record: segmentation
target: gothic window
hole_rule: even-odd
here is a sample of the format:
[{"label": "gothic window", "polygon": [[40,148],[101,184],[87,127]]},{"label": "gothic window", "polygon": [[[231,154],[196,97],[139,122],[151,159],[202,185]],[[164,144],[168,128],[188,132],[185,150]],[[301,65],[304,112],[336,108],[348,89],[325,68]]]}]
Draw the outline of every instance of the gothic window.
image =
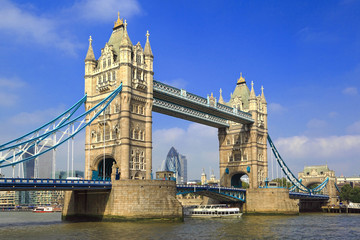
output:
[{"label": "gothic window", "polygon": [[105,114],[110,114],[110,105],[108,105],[105,110]]},{"label": "gothic window", "polygon": [[100,142],[101,140],[101,135],[98,131],[97,136],[97,142]]},{"label": "gothic window", "polygon": [[236,140],[236,143],[234,144],[240,144],[240,136],[238,135],[239,136],[235,136]]},{"label": "gothic window", "polygon": [[229,156],[229,162],[232,162],[233,161],[233,157],[231,153]]},{"label": "gothic window", "polygon": [[91,132],[91,137],[93,142],[96,141],[96,136],[97,138],[96,133],[95,131],[94,131]]},{"label": "gothic window", "polygon": [[115,81],[116,79],[116,72],[114,70],[112,76],[113,77],[112,80]]},{"label": "gothic window", "polygon": [[141,62],[141,58],[139,54],[137,54],[136,57],[136,62],[140,64]]},{"label": "gothic window", "polygon": [[109,58],[108,61],[108,66],[111,66],[111,58]]},{"label": "gothic window", "polygon": [[109,71],[107,79],[109,81],[111,81],[111,75]]},{"label": "gothic window", "polygon": [[115,107],[115,111],[116,113],[120,112],[120,106],[118,102],[116,100]]},{"label": "gothic window", "polygon": [[141,72],[139,71],[137,71],[137,76],[136,77],[137,79],[141,79]]},{"label": "gothic window", "polygon": [[136,130],[134,130],[134,139],[139,139],[139,132]]},{"label": "gothic window", "polygon": [[244,153],[243,157],[243,161],[247,161],[247,153]]},{"label": "gothic window", "polygon": [[241,161],[241,151],[240,153],[236,153],[235,156],[235,161]]},{"label": "gothic window", "polygon": [[107,67],[106,66],[106,60],[104,58],[103,63],[103,68]]},{"label": "gothic window", "polygon": [[134,80],[135,76],[135,69],[133,69],[132,72],[132,77]]},{"label": "gothic window", "polygon": [[143,115],[144,113],[144,108],[141,106],[139,106],[140,114]]},{"label": "gothic window", "polygon": [[110,140],[110,126],[106,125],[105,126],[105,140]]}]

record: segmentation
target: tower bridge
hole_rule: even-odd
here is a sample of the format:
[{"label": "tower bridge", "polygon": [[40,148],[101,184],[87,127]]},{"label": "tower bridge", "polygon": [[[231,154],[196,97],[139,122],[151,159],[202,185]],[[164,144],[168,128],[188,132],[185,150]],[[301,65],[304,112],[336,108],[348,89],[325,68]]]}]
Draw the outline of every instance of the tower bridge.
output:
[{"label": "tower bridge", "polygon": [[[327,201],[328,197],[317,194],[327,183],[323,183],[318,189],[312,190],[303,185],[292,173],[278,153],[268,134],[267,121],[267,105],[263,87],[260,95],[256,96],[253,82],[249,90],[244,77],[240,74],[229,102],[223,100],[221,88],[218,100],[212,95],[205,98],[154,80],[153,63],[154,59],[147,31],[144,49],[139,42],[133,46],[127,31],[127,22],[118,17],[109,40],[101,50],[101,55],[96,60],[92,45],[93,38],[89,37],[89,46],[85,59],[85,97],[63,114],[39,128],[21,137],[0,146],[0,167],[15,166],[38,157],[48,151],[55,151],[58,146],[73,139],[80,131],[85,130],[85,179],[82,188],[70,182],[58,183],[64,188],[72,190],[66,193],[63,217],[69,219],[76,217],[94,217],[98,219],[122,217],[139,218],[182,218],[182,207],[176,198],[176,192],[189,192],[192,187],[178,186],[173,181],[157,181],[151,179],[152,167],[152,112],[157,112],[218,128],[220,181],[221,187],[215,188],[206,187],[198,189],[201,194],[239,202],[246,202],[248,212],[298,212],[298,199]],[[294,187],[304,193],[293,193],[286,189],[275,189],[267,188],[268,171],[267,142],[268,140],[280,167]],[[112,180],[106,183],[106,189],[112,189],[99,194],[89,194],[96,185],[96,180]],[[10,182],[7,187],[22,189],[27,186],[34,189],[37,185],[33,182],[21,182],[18,186],[15,179],[12,186]],[[238,189],[241,185],[241,178],[246,174],[249,178],[249,190]],[[52,148],[42,149],[47,139],[52,139],[54,143]],[[81,105],[85,105],[85,113],[77,113]],[[47,187],[56,186],[54,182],[48,183]],[[25,154],[32,149],[30,156]]]}]

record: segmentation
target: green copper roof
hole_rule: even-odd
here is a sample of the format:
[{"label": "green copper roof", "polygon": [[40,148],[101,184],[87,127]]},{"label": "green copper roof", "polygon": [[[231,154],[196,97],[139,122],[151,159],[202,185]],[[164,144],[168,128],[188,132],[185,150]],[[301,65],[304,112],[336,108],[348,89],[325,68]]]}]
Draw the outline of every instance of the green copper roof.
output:
[{"label": "green copper roof", "polygon": [[124,35],[124,28],[122,27],[119,28],[113,31],[108,42],[108,44],[113,46],[113,50],[115,54],[119,56],[119,49],[121,42],[122,39]]},{"label": "green copper roof", "polygon": [[243,108],[245,109],[249,109],[249,101],[250,91],[245,82],[238,84],[237,85],[233,93],[229,102],[225,104],[227,105],[231,107],[232,107],[235,98],[240,97],[243,104]]}]

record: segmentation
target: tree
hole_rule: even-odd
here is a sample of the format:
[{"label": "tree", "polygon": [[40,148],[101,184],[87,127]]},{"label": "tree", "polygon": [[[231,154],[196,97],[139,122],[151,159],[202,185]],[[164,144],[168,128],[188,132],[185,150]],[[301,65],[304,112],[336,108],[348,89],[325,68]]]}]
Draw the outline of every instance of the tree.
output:
[{"label": "tree", "polygon": [[358,187],[356,187],[352,188],[349,184],[346,184],[341,188],[341,192],[339,196],[341,201],[348,201],[356,203],[360,203],[360,188]]},{"label": "tree", "polygon": [[283,187],[290,188],[292,186],[291,182],[287,181],[288,180],[284,177],[282,178],[277,178],[272,180],[272,182],[277,182],[279,187]]}]

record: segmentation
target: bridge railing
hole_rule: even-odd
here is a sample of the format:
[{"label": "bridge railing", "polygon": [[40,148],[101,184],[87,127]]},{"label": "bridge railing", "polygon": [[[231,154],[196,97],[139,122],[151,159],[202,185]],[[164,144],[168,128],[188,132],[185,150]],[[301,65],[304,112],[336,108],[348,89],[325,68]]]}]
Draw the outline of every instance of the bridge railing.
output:
[{"label": "bridge railing", "polygon": [[88,180],[78,179],[80,180],[68,179],[31,179],[23,178],[25,179],[19,178],[1,178],[0,180],[0,184],[111,184],[111,181],[97,180]]}]

